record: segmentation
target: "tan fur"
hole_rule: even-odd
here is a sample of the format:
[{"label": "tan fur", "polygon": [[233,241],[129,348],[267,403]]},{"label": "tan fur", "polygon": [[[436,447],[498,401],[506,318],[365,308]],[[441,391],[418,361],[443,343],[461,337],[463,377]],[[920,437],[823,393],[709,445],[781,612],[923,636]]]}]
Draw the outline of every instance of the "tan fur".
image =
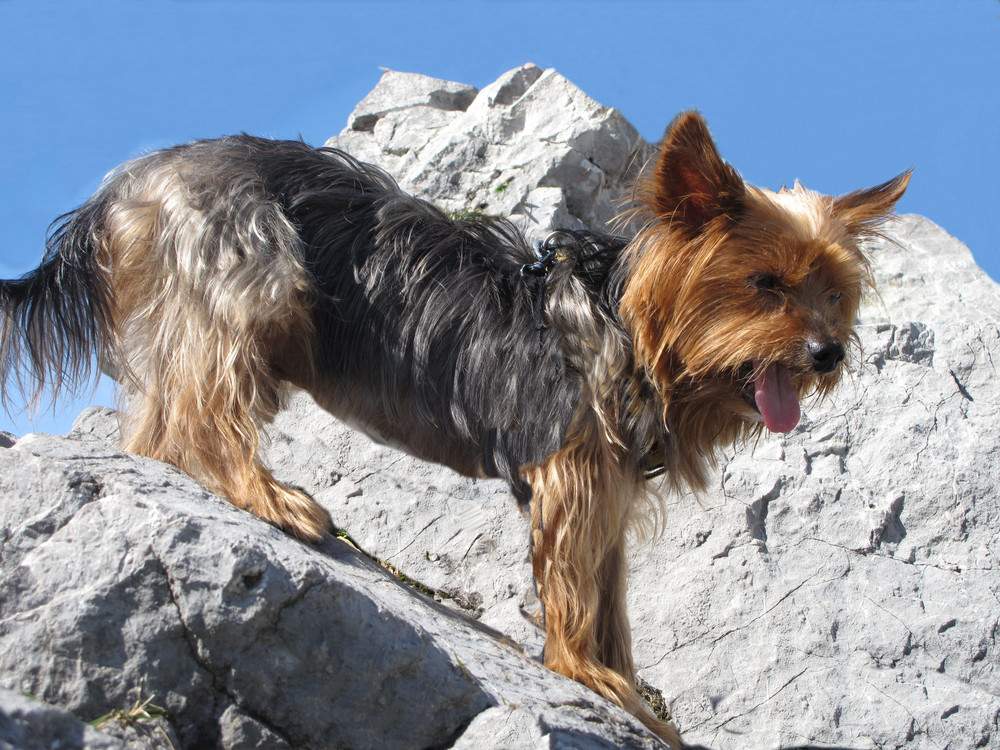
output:
[{"label": "tan fur", "polygon": [[[121,426],[124,449],[170,463],[250,512],[307,540],[319,540],[331,525],[326,511],[307,495],[277,481],[259,457],[262,427],[278,413],[283,387],[271,363],[281,341],[308,341],[313,331],[306,295],[308,284],[304,268],[287,263],[289,252],[274,254],[287,262],[273,265],[265,258],[251,264],[233,254],[222,253],[211,267],[205,267],[197,233],[203,221],[188,204],[163,202],[159,197],[178,193],[170,172],[150,181],[156,189],[115,206],[101,251],[114,274],[112,282],[115,329],[121,332],[118,349],[129,401]],[[150,361],[160,363],[153,369],[142,365]],[[268,220],[284,221],[276,212]],[[253,225],[247,231],[267,231]]]},{"label": "tan fur", "polygon": [[643,493],[641,476],[623,458],[622,449],[602,436],[603,426],[592,410],[584,408],[574,422],[563,448],[540,465],[526,468],[526,478],[532,489],[532,561],[547,632],[544,656],[546,667],[584,684],[637,716],[653,731],[673,747],[680,742],[675,727],[654,717],[637,693],[626,602],[628,536],[636,501]]}]

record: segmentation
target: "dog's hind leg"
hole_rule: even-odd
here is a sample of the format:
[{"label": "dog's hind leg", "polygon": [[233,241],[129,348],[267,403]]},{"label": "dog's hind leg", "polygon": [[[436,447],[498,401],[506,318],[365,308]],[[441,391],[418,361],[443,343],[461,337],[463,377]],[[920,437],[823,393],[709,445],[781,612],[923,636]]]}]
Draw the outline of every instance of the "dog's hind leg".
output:
[{"label": "dog's hind leg", "polygon": [[532,490],[533,565],[546,626],[545,665],[551,669],[580,682],[632,713],[671,747],[681,747],[675,727],[654,717],[637,691],[626,603],[627,556],[626,547],[631,501],[640,490],[638,477],[624,476],[614,447],[602,439],[595,419],[589,424],[576,422],[563,448],[539,465],[526,468],[525,477]]},{"label": "dog's hind leg", "polygon": [[318,540],[329,527],[329,517],[317,503],[302,492],[279,483],[263,464],[259,455],[262,425],[271,420],[279,408],[279,385],[253,350],[242,347],[231,348],[216,360],[218,342],[202,339],[205,349],[197,360],[174,358],[132,395],[123,425],[124,449],[176,465],[239,507],[305,540]]},{"label": "dog's hind leg", "polygon": [[[254,233],[238,237],[232,223],[212,223],[211,218],[184,206],[171,212],[169,200],[152,200],[123,207],[112,219],[108,243],[115,267],[114,312],[118,334],[119,374],[128,395],[127,411],[122,423],[123,448],[173,464],[241,508],[303,539],[318,540],[329,527],[329,515],[305,493],[278,483],[259,457],[262,426],[273,419],[279,408],[282,385],[275,370],[276,359],[290,351],[307,351],[313,334],[309,282],[298,255],[296,234],[274,207],[260,201],[244,208],[248,218],[234,226],[250,226]],[[299,356],[305,368],[311,365],[309,356]]]},{"label": "dog's hind leg", "polygon": [[204,483],[237,506],[301,538],[312,541],[321,537],[330,525],[327,513],[308,495],[279,483],[262,463],[259,453],[262,427],[274,417],[280,407],[281,383],[275,378],[259,341],[234,339],[231,330],[198,327],[195,312],[188,311],[187,326],[177,328],[154,356],[158,366],[145,368],[143,380],[131,388],[127,413],[123,421],[123,447],[127,450],[171,463]]}]

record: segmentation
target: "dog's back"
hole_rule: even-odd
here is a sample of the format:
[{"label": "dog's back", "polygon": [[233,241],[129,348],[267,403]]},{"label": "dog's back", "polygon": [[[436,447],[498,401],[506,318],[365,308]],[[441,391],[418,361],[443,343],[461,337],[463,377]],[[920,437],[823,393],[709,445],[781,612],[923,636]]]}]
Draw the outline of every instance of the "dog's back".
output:
[{"label": "dog's back", "polygon": [[[520,466],[558,447],[579,391],[566,381],[558,335],[548,330],[539,335],[542,287],[525,283],[520,268],[535,258],[520,233],[507,222],[480,217],[477,221],[450,218],[429,203],[404,194],[385,173],[337,151],[308,149],[294,156],[310,163],[310,171],[296,171],[280,160],[267,161],[263,181],[282,202],[282,209],[298,229],[306,268],[319,296],[314,307],[315,335],[311,342],[311,368],[295,365],[281,376],[306,388],[327,410],[416,455],[445,464],[469,475],[502,476],[516,486]],[[429,430],[436,440],[426,441]]]},{"label": "dog's back", "polygon": [[[94,360],[117,377],[130,397],[122,432],[128,449],[175,463],[227,495],[245,490],[213,480],[222,459],[240,466],[257,453],[260,427],[277,413],[284,380],[308,389],[323,407],[376,437],[470,475],[503,477],[525,498],[519,469],[558,448],[580,393],[579,377],[567,377],[561,332],[541,325],[546,282],[526,283],[520,268],[536,258],[519,232],[505,221],[452,219],[427,202],[405,195],[388,175],[343,153],[292,142],[239,136],[185,145],[140,157],[112,172],[94,198],[64,218],[50,238],[45,263],[23,280],[1,283],[0,375],[7,390],[16,379],[36,387],[72,385],[87,377]],[[582,305],[573,314],[593,317],[589,295],[576,290]]]}]

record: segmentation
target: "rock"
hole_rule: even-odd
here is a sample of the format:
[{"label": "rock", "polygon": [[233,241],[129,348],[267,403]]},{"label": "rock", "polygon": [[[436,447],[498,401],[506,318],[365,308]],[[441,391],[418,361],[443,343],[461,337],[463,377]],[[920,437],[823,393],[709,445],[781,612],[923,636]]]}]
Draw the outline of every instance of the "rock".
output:
[{"label": "rock", "polygon": [[495,709],[534,744],[578,736],[594,747],[655,747],[657,743],[637,721],[575,683],[549,672],[501,634],[420,596],[339,539],[308,548],[205,491],[190,478],[169,466],[115,451],[114,441],[95,436],[112,416],[100,408],[87,413],[69,438],[32,434],[0,454],[0,527],[3,531],[0,565],[0,687],[29,692],[82,718],[99,717],[148,697],[162,707],[180,746],[410,748],[449,746],[464,738],[467,746],[482,746],[484,732],[496,730]]},{"label": "rock", "polygon": [[145,746],[140,743],[129,745],[124,741],[96,730],[66,710],[43,703],[29,696],[13,691],[0,689],[0,747],[4,750],[12,749],[75,748],[82,750],[124,750],[128,747],[140,748]]},{"label": "rock", "polygon": [[[307,744],[360,747],[652,747],[656,743],[631,719],[582,688],[537,666],[543,638],[530,619],[537,611],[527,549],[527,523],[500,482],[467,480],[378,444],[338,423],[299,392],[269,427],[268,457],[278,476],[311,492],[357,545],[434,594],[434,602],[406,588],[340,540],[307,548],[232,508],[169,467],[117,452],[113,412],[89,410],[66,438],[28,436],[0,451],[0,681],[0,705],[9,715],[22,690],[87,720],[154,696],[180,746],[283,747]],[[716,485],[702,497],[667,497],[664,533],[633,550],[630,600],[636,660],[642,677],[661,690],[687,742],[715,748],[829,746],[858,748],[989,747],[1000,743],[1000,582],[1000,482],[999,289],[974,263],[967,248],[925,218],[905,215],[869,247],[881,296],[863,309],[852,377],[823,404],[808,404],[798,429],[720,454]],[[536,237],[559,225],[599,228],[652,150],[616,111],[596,104],[556,72],[525,65],[482,89],[388,72],[333,143],[380,164],[444,209],[512,215]]]},{"label": "rock", "polygon": [[[615,217],[628,199],[628,186],[654,151],[617,110],[600,105],[559,74],[530,64],[510,71],[478,94],[466,107],[445,108],[427,106],[425,94],[402,97],[414,105],[392,108],[381,102],[391,101],[404,75],[388,71],[351,117],[347,130],[326,142],[386,169],[408,190],[453,213],[485,213],[513,218],[531,238],[542,238],[554,228],[600,227]],[[367,114],[371,99],[381,116],[371,128],[360,129],[355,125],[359,110]],[[407,84],[408,90],[420,91],[440,88],[441,82],[426,78],[423,85]]]},{"label": "rock", "polygon": [[4,431],[0,431],[0,448],[9,448],[16,442],[17,438],[12,434]]},{"label": "rock", "polygon": [[[702,498],[668,497],[665,533],[651,545],[636,545],[629,596],[640,675],[662,690],[687,742],[719,748],[772,747],[810,742],[849,747],[983,747],[1000,739],[996,639],[1000,614],[998,574],[1000,404],[994,363],[1000,360],[1000,332],[996,324],[879,323],[861,326],[857,374],[825,403],[808,408],[799,429],[721,457],[718,484]],[[525,547],[526,523],[496,483],[465,481],[348,432],[299,395],[275,422],[271,455],[282,473],[310,489],[364,548],[439,591],[445,600],[538,652],[543,640],[524,615],[536,610]],[[944,251],[965,252],[957,243]],[[924,221],[907,217],[899,225]]]},{"label": "rock", "polygon": [[[714,747],[767,746],[814,741],[859,747],[943,745],[972,748],[1000,741],[996,635],[1000,612],[996,571],[1000,473],[996,371],[1000,293],[962,244],[926,219],[908,215],[886,225],[885,238],[869,244],[880,296],[862,310],[854,376],[827,403],[811,406],[798,430],[721,456],[718,487],[701,498],[668,498],[667,528],[655,545],[637,547],[633,561],[631,600],[636,655],[643,677],[662,688],[686,740]],[[542,642],[522,614],[534,610],[530,572],[518,544],[526,537],[525,521],[491,498],[483,483],[415,493],[407,482],[421,470],[416,462],[388,451],[374,456],[354,444],[349,450],[365,457],[369,478],[341,496],[335,485],[310,487],[330,498],[365,492],[367,482],[389,483],[403,496],[366,518],[363,504],[340,499],[327,507],[368,549],[442,592],[447,599],[537,650]],[[540,236],[555,225],[602,228],[598,206],[604,192],[624,195],[629,174],[616,147],[612,164],[582,157],[579,139],[536,135],[585,126],[556,124],[548,119],[561,111],[591,111],[592,130],[607,132],[608,112],[592,105],[554,72],[547,71],[498,107],[483,91],[467,112],[448,115],[470,134],[517,132],[517,143],[484,137],[516,199],[501,208],[539,219],[525,227]],[[309,416],[308,400],[298,397],[276,422],[273,454],[287,476],[306,477],[309,465],[335,465],[343,450],[298,451],[301,424],[318,425],[326,445],[341,445],[335,424],[324,416]],[[389,165],[442,205],[497,205],[476,191],[423,178],[450,148],[438,142]],[[461,530],[479,540],[466,552],[446,548],[447,539],[461,539]],[[649,144],[629,142],[633,159],[648,159]],[[543,151],[530,160],[502,158],[531,148]],[[476,497],[481,511],[460,506],[459,497]],[[602,180],[584,178],[591,163],[601,170]],[[583,189],[572,198],[564,187],[578,179]],[[424,474],[420,486],[438,486]],[[555,153],[570,141],[572,151]]]},{"label": "rock", "polygon": [[[863,356],[858,377],[821,406],[809,409],[802,425],[786,438],[768,438],[755,448],[723,458],[718,488],[698,505],[685,498],[670,503],[667,532],[653,550],[638,558],[638,579],[651,578],[661,586],[639,584],[632,590],[637,659],[647,680],[674,692],[671,705],[686,739],[719,748],[738,747],[751,735],[755,746],[772,747],[805,741],[851,747],[982,747],[998,741],[997,601],[997,494],[1000,397],[992,384],[1000,337],[996,324],[953,326],[935,331],[915,322],[901,328],[886,323],[861,329]],[[672,571],[667,587],[658,571]]]},{"label": "rock", "polygon": [[474,87],[415,74],[386,70],[377,87],[359,103],[349,117],[349,126],[352,131],[372,132],[378,123],[390,113],[417,107],[424,107],[445,111],[465,111],[478,93]]},{"label": "rock", "polygon": [[871,244],[871,252],[874,257],[877,286],[881,300],[875,299],[862,314],[862,321],[874,323],[884,321],[901,324],[918,321],[931,325],[994,322],[1000,320],[1000,298],[997,294],[997,286],[975,262],[969,249],[932,222],[920,216],[905,216],[886,226],[885,239]]}]

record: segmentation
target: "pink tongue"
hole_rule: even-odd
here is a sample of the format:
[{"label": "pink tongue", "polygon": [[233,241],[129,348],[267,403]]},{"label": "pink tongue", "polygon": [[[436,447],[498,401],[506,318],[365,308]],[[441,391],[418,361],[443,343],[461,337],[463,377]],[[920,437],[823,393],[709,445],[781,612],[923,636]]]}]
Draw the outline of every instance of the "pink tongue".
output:
[{"label": "pink tongue", "polygon": [[785,433],[791,431],[798,423],[800,416],[800,408],[797,394],[794,388],[788,369],[778,364],[771,364],[761,371],[758,364],[758,373],[755,379],[755,398],[757,406],[768,429],[773,432]]}]

